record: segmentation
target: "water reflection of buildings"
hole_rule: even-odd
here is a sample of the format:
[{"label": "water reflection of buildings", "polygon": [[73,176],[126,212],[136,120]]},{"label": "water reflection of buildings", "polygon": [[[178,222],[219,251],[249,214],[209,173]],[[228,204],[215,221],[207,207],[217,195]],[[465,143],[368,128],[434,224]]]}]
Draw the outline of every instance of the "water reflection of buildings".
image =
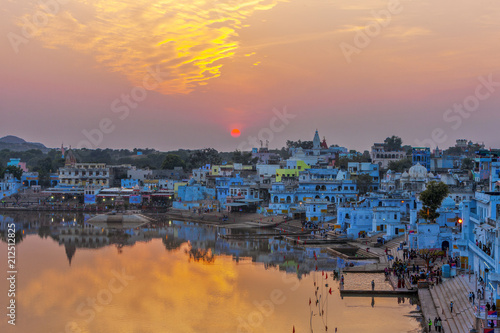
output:
[{"label": "water reflection of buildings", "polygon": [[[214,261],[218,255],[230,255],[236,261],[249,259],[253,262],[261,263],[267,268],[276,267],[281,270],[301,276],[315,270],[333,270],[336,266],[336,260],[318,248],[306,248],[294,247],[283,241],[270,236],[260,235],[254,230],[227,230],[208,225],[199,225],[195,223],[174,221],[162,223],[153,223],[135,228],[97,228],[85,222],[89,217],[82,214],[53,214],[35,213],[31,215],[14,215],[10,216],[0,215],[0,231],[5,232],[7,224],[12,222],[16,223],[16,229],[24,231],[24,235],[37,235],[42,238],[50,237],[58,242],[65,250],[70,266],[74,260],[77,250],[84,249],[100,249],[114,245],[121,254],[123,247],[133,246],[138,242],[149,242],[160,237],[167,251],[179,250],[183,244],[189,243],[187,254],[190,260],[210,262]],[[230,233],[234,238],[224,239],[218,235]]]},{"label": "water reflection of buildings", "polygon": [[51,236],[58,241],[60,245],[64,245],[67,257],[70,265],[77,248],[92,248],[96,249],[110,245],[109,234],[108,230],[94,228],[93,226],[86,224],[82,226],[69,226],[58,228]]}]

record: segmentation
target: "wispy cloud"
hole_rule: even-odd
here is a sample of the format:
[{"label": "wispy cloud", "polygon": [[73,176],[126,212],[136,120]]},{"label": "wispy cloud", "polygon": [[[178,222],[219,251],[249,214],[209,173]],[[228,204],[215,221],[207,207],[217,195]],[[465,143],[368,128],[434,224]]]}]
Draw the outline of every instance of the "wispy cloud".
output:
[{"label": "wispy cloud", "polygon": [[432,34],[431,30],[420,27],[409,27],[411,28],[403,27],[395,27],[387,32],[386,37],[391,38],[395,38],[407,40],[413,37],[422,36],[427,36]]},{"label": "wispy cloud", "polygon": [[242,27],[245,20],[258,10],[270,10],[281,0],[235,0],[228,3],[211,0],[184,1],[174,0],[130,0],[120,1],[98,0],[76,0],[50,19],[50,24],[36,31],[35,38],[39,39],[46,48],[60,48],[65,47],[93,55],[97,61],[103,64],[111,70],[123,74],[133,85],[140,85],[148,67],[159,66],[162,72],[168,73],[168,78],[156,89],[163,94],[181,94],[188,93],[209,80],[220,76],[223,60],[232,57],[239,47],[238,29]]}]

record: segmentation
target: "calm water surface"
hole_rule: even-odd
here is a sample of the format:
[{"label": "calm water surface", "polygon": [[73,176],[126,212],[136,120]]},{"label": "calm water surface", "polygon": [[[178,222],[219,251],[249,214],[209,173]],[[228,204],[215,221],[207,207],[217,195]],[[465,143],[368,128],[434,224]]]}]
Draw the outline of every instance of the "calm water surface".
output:
[{"label": "calm water surface", "polygon": [[[304,250],[263,235],[253,234],[248,238],[233,237],[230,241],[219,238],[220,234],[248,233],[249,231],[225,230],[214,227],[174,221],[122,230],[96,229],[84,222],[89,216],[73,214],[25,213],[0,215],[0,229],[2,236],[0,270],[7,272],[6,223],[15,222],[19,232],[17,250],[17,319],[15,328],[7,324],[4,312],[0,327],[0,332],[48,332],[52,333],[73,332],[121,332],[125,333],[166,332],[178,333],[191,332],[294,332],[335,332],[335,327],[340,332],[420,332],[421,326],[416,317],[417,306],[408,299],[388,298],[341,298],[332,273],[338,260],[317,249]],[[377,280],[377,289],[390,289],[381,275],[349,274],[346,279],[346,287],[369,288],[371,279]],[[7,283],[3,278],[0,287],[3,310],[7,304]]]}]

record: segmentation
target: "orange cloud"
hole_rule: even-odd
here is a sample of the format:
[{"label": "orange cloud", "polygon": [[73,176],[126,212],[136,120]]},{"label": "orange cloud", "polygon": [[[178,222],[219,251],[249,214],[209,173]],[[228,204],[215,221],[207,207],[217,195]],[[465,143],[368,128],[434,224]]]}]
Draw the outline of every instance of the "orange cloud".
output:
[{"label": "orange cloud", "polygon": [[163,80],[156,90],[164,94],[183,94],[191,92],[198,86],[221,75],[222,61],[233,56],[239,47],[237,30],[243,26],[245,20],[258,10],[270,10],[281,0],[235,0],[230,2],[210,0],[183,1],[175,0],[135,0],[119,1],[97,0],[75,0],[69,4],[61,6],[61,11],[49,16],[48,24],[40,28],[34,33],[34,37],[42,41],[45,47],[52,48],[68,47],[77,51],[93,55],[97,61],[103,64],[111,70],[123,74],[134,85],[143,85],[143,80],[148,74],[148,68],[159,66]]}]

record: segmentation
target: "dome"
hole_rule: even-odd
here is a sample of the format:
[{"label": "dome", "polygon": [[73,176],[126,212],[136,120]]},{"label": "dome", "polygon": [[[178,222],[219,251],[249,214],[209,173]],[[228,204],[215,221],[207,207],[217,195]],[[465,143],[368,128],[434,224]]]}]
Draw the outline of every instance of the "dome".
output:
[{"label": "dome", "polygon": [[409,176],[408,172],[404,171],[401,177],[404,178],[408,178]]},{"label": "dome", "polygon": [[418,179],[425,179],[427,176],[427,169],[423,166],[421,164],[417,163],[416,165],[412,166],[409,170],[409,175],[411,178]]},{"label": "dome", "polygon": [[447,197],[442,201],[441,206],[444,207],[449,207],[454,208],[456,205],[455,201],[450,197]]},{"label": "dome", "polygon": [[345,172],[341,171],[343,170],[340,170],[337,175],[336,178],[336,180],[344,180],[346,179],[345,174]]},{"label": "dome", "polygon": [[431,172],[429,172],[428,175],[429,178],[435,178],[435,175]]}]

